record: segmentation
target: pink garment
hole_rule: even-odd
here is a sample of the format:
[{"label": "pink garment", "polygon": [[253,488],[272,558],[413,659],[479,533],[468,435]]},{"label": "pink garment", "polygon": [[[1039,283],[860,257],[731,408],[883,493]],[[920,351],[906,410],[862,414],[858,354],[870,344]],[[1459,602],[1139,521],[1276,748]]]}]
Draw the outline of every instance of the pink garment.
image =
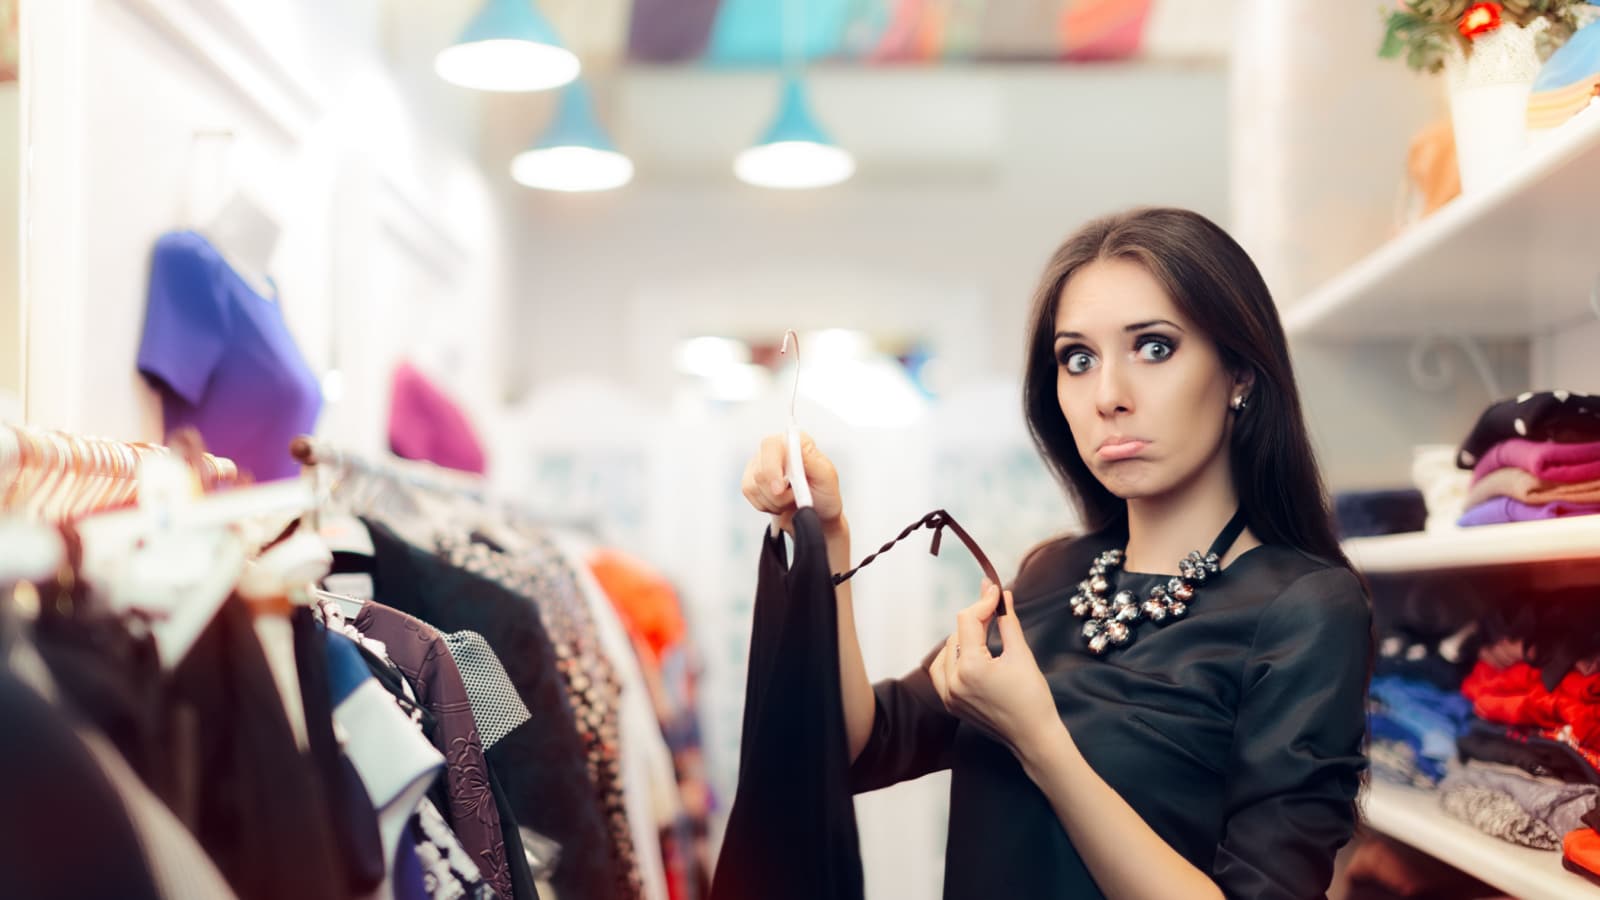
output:
[{"label": "pink garment", "polygon": [[486,471],[485,454],[467,417],[451,399],[408,362],[403,362],[397,367],[393,380],[389,424],[389,440],[392,451],[404,458],[429,461],[444,467],[480,474]]},{"label": "pink garment", "polygon": [[1506,440],[1492,446],[1474,468],[1473,481],[1478,481],[1494,471],[1504,468],[1519,468],[1545,481],[1564,483],[1576,483],[1600,479],[1600,442],[1574,443],[1539,442],[1515,438]]}]

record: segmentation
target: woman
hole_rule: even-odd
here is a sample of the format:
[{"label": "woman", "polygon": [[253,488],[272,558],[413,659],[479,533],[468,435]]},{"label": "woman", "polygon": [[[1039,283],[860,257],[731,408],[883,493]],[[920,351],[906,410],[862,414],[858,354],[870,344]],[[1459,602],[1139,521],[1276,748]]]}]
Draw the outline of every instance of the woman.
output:
[{"label": "woman", "polygon": [[[955,632],[922,666],[900,679],[869,685],[856,636],[848,582],[838,590],[842,688],[855,788],[869,791],[948,767],[952,774],[945,898],[1302,898],[1324,895],[1337,849],[1351,837],[1362,756],[1371,627],[1366,595],[1335,540],[1276,309],[1260,274],[1240,247],[1214,223],[1186,210],[1146,209],[1091,222],[1056,250],[1036,294],[1027,350],[1024,411],[1039,452],[1074,496],[1089,534],[1044,544],[1028,554],[1009,592],[986,584],[980,601],[958,614]],[[808,440],[803,460],[835,572],[850,566],[850,536],[835,469]],[[745,471],[743,491],[756,508],[784,517],[794,512],[781,439],[768,438]]]}]

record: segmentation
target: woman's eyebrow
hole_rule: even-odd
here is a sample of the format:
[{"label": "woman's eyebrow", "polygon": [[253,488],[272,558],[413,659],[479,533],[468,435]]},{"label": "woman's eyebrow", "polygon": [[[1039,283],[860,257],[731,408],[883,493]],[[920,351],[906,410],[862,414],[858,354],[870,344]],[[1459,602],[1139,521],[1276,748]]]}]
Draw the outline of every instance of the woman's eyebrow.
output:
[{"label": "woman's eyebrow", "polygon": [[[1124,326],[1123,331],[1130,333],[1140,331],[1159,325],[1166,325],[1180,332],[1186,331],[1181,326],[1169,320],[1160,319],[1134,323]],[[1055,339],[1086,340],[1086,336],[1079,332],[1063,331],[1056,331]]]}]

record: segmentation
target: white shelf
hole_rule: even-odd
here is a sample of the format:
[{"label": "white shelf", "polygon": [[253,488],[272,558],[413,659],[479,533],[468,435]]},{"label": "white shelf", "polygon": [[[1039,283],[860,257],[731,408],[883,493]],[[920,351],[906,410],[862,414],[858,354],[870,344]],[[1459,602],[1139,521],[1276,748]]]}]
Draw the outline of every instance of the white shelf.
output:
[{"label": "white shelf", "polygon": [[1367,573],[1409,572],[1590,559],[1600,560],[1600,514],[1539,521],[1482,526],[1439,532],[1419,532],[1345,540],[1341,545],[1357,570]]},{"label": "white shelf", "polygon": [[1296,304],[1286,306],[1283,323],[1290,336],[1330,341],[1415,336],[1433,332],[1475,336],[1511,337],[1545,334],[1592,318],[1587,299],[1600,271],[1600,109],[1592,108],[1545,139],[1503,181],[1475,195],[1462,196],[1410,228]]},{"label": "white shelf", "polygon": [[1438,805],[1438,794],[1389,784],[1373,780],[1364,799],[1365,820],[1370,827],[1449,864],[1521,900],[1559,900],[1564,897],[1591,900],[1600,896],[1600,887],[1562,867],[1560,851],[1543,851],[1522,847],[1494,838],[1448,816]]}]

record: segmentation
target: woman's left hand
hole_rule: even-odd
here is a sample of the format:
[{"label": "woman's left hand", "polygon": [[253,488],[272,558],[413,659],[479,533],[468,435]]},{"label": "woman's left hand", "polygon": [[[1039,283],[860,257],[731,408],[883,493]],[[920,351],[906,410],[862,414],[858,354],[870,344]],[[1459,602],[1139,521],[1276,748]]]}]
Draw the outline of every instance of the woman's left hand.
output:
[{"label": "woman's left hand", "polygon": [[1049,687],[1027,643],[1014,610],[1012,593],[1004,592],[1007,615],[1000,617],[998,628],[1002,641],[1002,653],[996,657],[989,652],[986,635],[1000,599],[999,588],[985,580],[981,601],[957,613],[957,627],[931,665],[929,674],[947,710],[1007,744],[1020,758],[1031,753],[1063,727]]}]

